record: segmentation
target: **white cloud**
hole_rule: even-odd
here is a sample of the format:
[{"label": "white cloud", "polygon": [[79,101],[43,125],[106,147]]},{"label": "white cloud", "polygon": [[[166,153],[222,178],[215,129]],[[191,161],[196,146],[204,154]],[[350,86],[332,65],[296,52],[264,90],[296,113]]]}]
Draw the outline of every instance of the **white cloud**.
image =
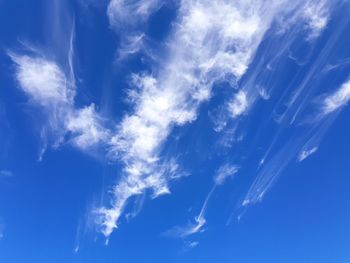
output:
[{"label": "white cloud", "polygon": [[139,34],[135,34],[128,36],[125,37],[124,41],[122,41],[121,45],[118,51],[118,59],[121,60],[128,56],[139,52],[142,48],[144,44],[145,34],[143,33],[137,33]]},{"label": "white cloud", "polygon": [[270,98],[270,95],[266,89],[262,87],[260,87],[258,88],[259,94],[260,95],[262,99],[267,100],[271,99]]},{"label": "white cloud", "polygon": [[303,9],[303,14],[302,14],[306,22],[307,27],[311,32],[310,36],[308,37],[311,39],[319,36],[322,31],[323,31],[327,24],[329,19],[329,6],[328,1],[324,0],[319,0],[321,1],[308,1],[305,5]]},{"label": "white cloud", "polygon": [[335,111],[341,108],[347,104],[349,102],[350,98],[350,81],[347,81],[336,91],[328,96],[324,99],[323,104],[322,110],[323,115],[326,115]]},{"label": "white cloud", "polygon": [[234,99],[230,102],[229,107],[231,113],[233,117],[237,117],[243,114],[247,110],[249,105],[248,102],[246,93],[244,91],[240,90],[235,94]]},{"label": "white cloud", "polygon": [[125,0],[111,0],[109,3],[107,13],[110,23],[113,27],[118,28],[133,26],[143,22],[148,19],[151,14],[160,7],[162,1],[156,0],[131,0],[133,1]]},{"label": "white cloud", "polygon": [[238,167],[234,165],[226,164],[219,168],[214,178],[214,181],[216,185],[222,185],[229,177],[233,177],[238,171]]},{"label": "white cloud", "polygon": [[[74,99],[76,91],[73,69],[71,58],[69,58],[70,70],[70,77],[68,77],[57,63],[44,57],[43,55],[35,54],[32,56],[10,53],[9,55],[16,65],[16,77],[20,87],[26,94],[34,105],[39,106],[47,118],[47,122],[44,126],[42,133],[43,139],[52,136],[54,141],[54,146],[58,146],[63,141],[66,134],[70,133],[72,143],[77,147],[84,150],[91,146],[99,144],[109,140],[109,131],[102,126],[102,119],[96,111],[93,104],[84,108],[79,109],[74,106]],[[71,49],[69,54],[73,55]],[[48,143],[44,141],[44,146]]]},{"label": "white cloud", "polygon": [[10,56],[17,65],[17,69],[16,76],[22,89],[34,102],[46,107],[55,107],[58,105],[68,105],[72,104],[75,92],[74,88],[70,85],[69,81],[56,63],[43,58],[39,56],[35,57],[31,57],[26,55],[20,56],[10,52]]},{"label": "white cloud", "polygon": [[318,149],[318,147],[312,147],[314,148],[303,150],[301,151],[298,156],[298,161],[300,162],[304,160],[310,156],[311,155],[315,153]]},{"label": "white cloud", "polygon": [[110,133],[107,129],[103,127],[102,123],[103,121],[99,114],[95,110],[94,104],[91,105],[79,110],[72,110],[71,114],[67,119],[66,127],[67,131],[73,132],[73,137],[72,142],[80,148],[84,149],[94,145],[99,145],[99,144],[107,141],[110,137]]},{"label": "white cloud", "polygon": [[[281,1],[240,1],[236,3],[222,0],[212,1],[193,1],[181,1],[178,18],[173,31],[168,39],[168,52],[169,56],[161,61],[160,70],[156,71],[151,75],[134,75],[133,83],[138,91],[133,93],[131,98],[134,103],[134,111],[124,117],[118,128],[116,135],[111,140],[111,153],[121,159],[124,165],[123,174],[120,180],[114,188],[114,196],[110,208],[102,207],[99,212],[102,216],[100,220],[101,230],[107,238],[117,226],[120,217],[130,196],[141,194],[148,188],[153,190],[155,196],[169,192],[168,184],[176,170],[169,169],[161,160],[160,153],[163,145],[174,126],[184,125],[196,119],[198,106],[210,98],[212,86],[215,82],[230,79],[240,79],[245,72],[260,42],[273,19],[273,16],[281,5]],[[116,16],[122,10],[139,10],[139,1],[127,7],[124,1],[111,1],[109,11],[110,20],[119,22],[124,16]],[[242,113],[247,106],[247,100],[243,91],[238,91],[238,104],[233,106],[235,113]],[[204,218],[199,216],[193,229],[197,230],[201,228]],[[159,162],[163,163],[164,170],[159,169]],[[235,110],[239,106],[239,112]]]},{"label": "white cloud", "polygon": [[43,112],[47,119],[47,122],[41,132],[41,136],[44,141],[44,145],[46,145],[48,140],[50,140],[54,146],[58,146],[62,141],[65,133],[64,128],[65,124],[64,121],[70,113],[72,106],[75,93],[75,87],[71,85],[72,81],[68,80],[65,74],[56,63],[48,59],[46,59],[40,54],[36,54],[32,56],[10,53],[9,55],[16,65],[16,76],[19,86],[28,97],[31,103],[43,109]]},{"label": "white cloud", "polygon": [[177,226],[173,228],[166,232],[167,235],[176,237],[185,238],[194,234],[205,231],[204,227],[206,223],[206,219],[205,216],[209,201],[215,190],[217,186],[223,185],[228,178],[234,176],[238,171],[238,167],[234,165],[229,164],[225,164],[220,167],[217,171],[214,177],[214,184],[213,186],[207,195],[199,213],[194,219],[194,222],[191,222],[185,226]]},{"label": "white cloud", "polygon": [[[74,106],[75,85],[72,61],[73,52],[71,47],[69,58],[71,70],[70,75],[66,74],[56,62],[47,59],[43,56],[20,56],[12,54],[11,57],[17,65],[16,75],[22,89],[35,103],[43,107],[48,116],[48,122],[51,130],[58,133],[60,142],[68,132],[71,136],[71,142],[79,148],[85,149],[102,143],[109,146],[109,156],[122,162],[122,173],[117,183],[112,190],[113,196],[110,205],[98,209],[99,217],[98,222],[102,233],[108,238],[118,225],[130,197],[144,194],[146,190],[151,190],[154,197],[169,193],[169,182],[178,177],[179,169],[175,161],[162,158],[161,153],[165,142],[174,127],[188,124],[196,120],[199,106],[212,97],[212,88],[215,83],[223,81],[236,84],[245,73],[258,47],[275,16],[288,7],[288,1],[278,0],[260,1],[256,0],[240,1],[218,0],[190,0],[181,2],[177,19],[172,32],[167,40],[167,55],[159,60],[159,69],[153,69],[151,74],[134,74],[132,84],[134,90],[130,94],[130,98],[133,103],[133,110],[124,116],[114,132],[103,127],[103,120],[96,111],[93,104],[81,109]],[[116,30],[128,28],[125,39],[129,41],[129,45],[121,49],[120,54],[135,53],[141,48],[144,35],[135,29],[147,20],[151,14],[162,4],[157,0],[135,1],[111,0],[108,7],[108,16],[111,24]],[[236,173],[236,166],[227,166],[218,171],[213,189],[209,192],[200,212],[192,224],[178,229],[181,236],[187,236],[202,231],[206,222],[205,213],[208,201],[216,186],[221,184],[229,177]],[[275,167],[282,157],[278,157],[275,161],[262,170],[261,175],[247,196],[244,202],[253,202],[260,199],[265,192],[271,185],[278,173],[288,162],[283,162],[283,166],[275,172]],[[238,117],[245,113],[255,99],[247,88],[243,87],[234,94],[228,108],[232,117]],[[308,18],[311,28],[321,28],[322,23],[313,18]]]}]

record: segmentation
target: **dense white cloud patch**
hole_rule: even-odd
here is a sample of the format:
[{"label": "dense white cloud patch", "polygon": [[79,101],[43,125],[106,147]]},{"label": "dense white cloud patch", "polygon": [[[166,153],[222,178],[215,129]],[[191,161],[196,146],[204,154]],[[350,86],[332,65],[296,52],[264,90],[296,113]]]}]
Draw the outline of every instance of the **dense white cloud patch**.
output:
[{"label": "dense white cloud patch", "polygon": [[215,191],[216,185],[214,185],[206,197],[206,198],[198,215],[194,218],[193,222],[189,222],[187,225],[183,226],[176,226],[167,231],[165,234],[171,237],[181,238],[185,238],[200,232],[204,231],[204,227],[206,223],[205,214],[207,209],[208,203],[214,191]]},{"label": "dense white cloud patch", "polygon": [[84,149],[94,145],[97,145],[108,140],[110,136],[110,132],[102,125],[103,120],[97,112],[96,112],[94,104],[91,105],[78,110],[73,110],[70,115],[67,119],[66,124],[66,129],[74,134],[72,141],[80,148]]},{"label": "dense white cloud patch", "polygon": [[16,74],[17,79],[23,90],[34,102],[46,107],[54,107],[58,105],[68,105],[72,104],[75,91],[71,85],[65,75],[57,65],[57,64],[38,56],[36,57],[32,57],[25,55],[21,56],[11,53],[10,56],[18,66]]},{"label": "dense white cloud patch", "polygon": [[125,37],[124,42],[123,40],[120,47],[118,50],[118,59],[121,60],[127,57],[136,53],[137,53],[143,49],[144,41],[145,37],[146,37],[144,33],[136,33]]},{"label": "dense white cloud patch", "polygon": [[235,94],[234,99],[230,102],[229,107],[231,113],[233,117],[237,117],[244,113],[248,108],[249,105],[248,102],[246,93],[244,91],[240,90]]},{"label": "dense white cloud patch", "polygon": [[344,106],[349,102],[350,98],[350,81],[347,81],[337,90],[333,93],[326,97],[323,102],[322,113],[324,115],[326,115],[339,109]]},{"label": "dense white cloud patch", "polygon": [[145,34],[146,25],[150,15],[158,10],[165,2],[158,0],[111,0],[108,5],[107,14],[111,26],[120,36],[120,45],[117,52],[117,60],[121,61],[129,56],[139,52],[143,49],[144,43],[147,38]]},{"label": "dense white cloud patch", "polygon": [[335,119],[336,115],[331,113],[339,111],[347,104],[350,98],[350,88],[349,81],[346,81],[334,92],[323,98],[321,105],[321,107],[317,109],[320,111],[318,116],[314,117],[312,122],[308,123],[307,130],[299,136],[292,136],[287,143],[284,140],[284,146],[278,150],[275,154],[271,155],[271,149],[277,146],[275,144],[279,138],[279,133],[274,139],[263,159],[264,161],[269,154],[271,158],[266,162],[261,162],[256,178],[245,196],[241,205],[244,206],[257,203],[261,201],[266,193],[276,181],[278,177],[291,162],[296,159],[300,163],[318,151],[318,146]]}]

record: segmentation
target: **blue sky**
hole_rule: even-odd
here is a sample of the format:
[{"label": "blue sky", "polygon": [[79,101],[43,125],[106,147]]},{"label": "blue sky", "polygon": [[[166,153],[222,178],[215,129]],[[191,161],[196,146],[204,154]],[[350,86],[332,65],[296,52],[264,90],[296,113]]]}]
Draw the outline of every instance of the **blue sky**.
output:
[{"label": "blue sky", "polygon": [[223,262],[345,263],[350,261],[350,177],[349,102],[350,96],[350,2],[346,0],[267,0],[210,0],[163,1],[159,0],[31,0],[0,0],[0,263],[111,262]]}]

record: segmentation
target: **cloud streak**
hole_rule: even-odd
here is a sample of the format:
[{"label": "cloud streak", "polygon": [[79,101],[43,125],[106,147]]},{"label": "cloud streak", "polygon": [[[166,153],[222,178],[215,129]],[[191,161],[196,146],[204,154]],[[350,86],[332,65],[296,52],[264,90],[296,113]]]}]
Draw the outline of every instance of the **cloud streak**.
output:
[{"label": "cloud streak", "polygon": [[349,102],[350,98],[350,81],[347,81],[343,84],[342,84],[340,88],[333,93],[328,96],[324,99],[323,104],[322,111],[324,115],[327,115],[345,106]]},{"label": "cloud streak", "polygon": [[205,216],[209,202],[213,194],[218,186],[222,186],[228,179],[235,176],[239,169],[237,166],[228,163],[219,167],[215,174],[213,178],[214,184],[213,186],[207,195],[203,203],[200,211],[198,215],[194,219],[194,221],[189,223],[185,226],[177,226],[167,231],[166,234],[167,235],[174,237],[186,238],[197,233],[205,231],[204,227],[207,221]]}]

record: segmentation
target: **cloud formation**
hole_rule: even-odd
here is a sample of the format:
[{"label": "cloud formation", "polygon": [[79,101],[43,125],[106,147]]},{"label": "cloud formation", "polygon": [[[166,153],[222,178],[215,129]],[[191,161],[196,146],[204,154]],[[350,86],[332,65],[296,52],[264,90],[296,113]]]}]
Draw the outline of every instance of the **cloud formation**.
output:
[{"label": "cloud formation", "polygon": [[[109,208],[105,207],[100,209],[101,218],[100,225],[104,234],[107,238],[117,226],[120,217],[130,197],[141,194],[147,189],[152,189],[154,197],[170,192],[168,185],[177,172],[175,166],[161,160],[160,154],[163,145],[174,126],[180,126],[193,122],[196,118],[199,105],[210,98],[213,85],[217,82],[230,80],[235,84],[245,72],[260,42],[282,3],[281,1],[268,1],[264,3],[256,1],[233,3],[224,0],[212,1],[205,1],[182,1],[174,29],[167,41],[168,45],[167,53],[172,55],[165,57],[158,70],[151,74],[136,74],[133,78],[133,84],[135,92],[131,93],[131,99],[134,103],[134,109],[132,113],[126,115],[118,127],[116,134],[112,139],[111,151],[123,162],[123,175],[113,190],[114,197]],[[245,93],[238,91],[236,100],[231,107],[234,114],[242,114],[247,108]],[[196,221],[198,227],[204,222],[200,215]]]},{"label": "cloud formation", "polygon": [[230,164],[225,164],[218,169],[217,173],[214,178],[214,181],[216,185],[221,185],[229,178],[234,176],[238,171],[238,167],[234,165]]},{"label": "cloud formation", "polygon": [[74,102],[76,92],[75,79],[67,76],[61,68],[55,61],[45,58],[42,54],[24,55],[19,55],[12,52],[8,54],[16,65],[16,70],[15,75],[20,87],[29,98],[31,103],[43,110],[47,120],[43,127],[42,133],[45,136],[44,141],[49,137],[53,137],[53,143],[55,147],[65,140],[65,136],[70,135],[72,143],[77,147],[83,150],[91,146],[100,144],[108,139],[108,131],[104,129],[102,124],[103,120],[95,110],[94,103],[81,109],[75,107]]},{"label": "cloud formation", "polygon": [[311,155],[315,153],[318,149],[317,147],[313,147],[313,148],[306,150],[301,151],[298,157],[298,160],[299,162],[304,160],[310,156]]},{"label": "cloud formation", "polygon": [[349,102],[350,98],[350,81],[346,81],[348,82],[343,83],[340,88],[333,93],[329,95],[324,99],[323,104],[322,111],[323,109],[323,114],[326,115],[331,113],[341,108],[347,104]]},{"label": "cloud formation", "polygon": [[117,29],[125,27],[132,27],[136,26],[141,23],[144,23],[154,11],[158,9],[161,5],[161,1],[157,0],[110,0],[108,7],[107,14],[111,25]]},{"label": "cloud formation", "polygon": [[[77,91],[73,63],[73,32],[70,41],[70,46],[67,58],[68,70],[60,63],[39,51],[26,55],[8,53],[16,66],[15,75],[20,87],[33,104],[41,108],[47,121],[43,129],[44,138],[52,133],[55,147],[66,141],[79,149],[87,151],[93,147],[103,146],[108,157],[122,166],[116,184],[110,189],[110,202],[96,209],[98,229],[107,239],[120,224],[129,203],[132,198],[150,193],[153,198],[170,193],[170,183],[183,175],[175,158],[164,157],[164,147],[174,128],[193,124],[197,119],[201,105],[215,96],[214,88],[223,82],[231,92],[221,107],[223,117],[217,120],[217,133],[224,132],[227,122],[234,122],[234,131],[244,126],[246,118],[261,97],[265,102],[274,96],[276,78],[270,77],[278,68],[281,55],[289,52],[301,29],[306,29],[308,40],[317,38],[327,26],[330,14],[329,1],[250,0],[246,1],[212,0],[189,0],[180,2],[177,17],[165,42],[160,57],[149,70],[132,74],[128,96],[132,109],[123,116],[115,127],[111,128],[93,103],[82,107],[76,105],[75,99]],[[280,125],[272,135],[272,141],[262,158],[256,176],[241,205],[245,206],[259,202],[285,168],[295,159],[301,162],[318,150],[318,145],[331,122],[326,118],[310,125],[307,132],[299,137],[293,136],[286,141],[284,136],[290,130],[299,128],[298,118],[313,97],[315,89],[312,84],[328,55],[328,50],[321,54],[306,75],[286,88],[268,118]],[[142,50],[145,37],[144,29],[150,16],[164,4],[158,0],[137,1],[110,0],[107,12],[110,24],[121,37],[119,59]],[[238,166],[226,164],[219,168],[214,178],[214,185],[207,195],[198,215],[184,227],[176,227],[171,230],[173,234],[185,238],[204,230],[208,203],[215,189],[237,173]],[[346,82],[336,91],[325,98],[322,105],[322,115],[327,116],[346,105],[350,98],[350,82]],[[263,40],[270,53],[260,56],[248,77],[244,78]],[[271,38],[278,39],[278,48],[269,42]],[[291,59],[298,64],[298,58],[290,54]],[[256,131],[258,137],[265,124]],[[330,41],[329,50],[333,47]]]}]

